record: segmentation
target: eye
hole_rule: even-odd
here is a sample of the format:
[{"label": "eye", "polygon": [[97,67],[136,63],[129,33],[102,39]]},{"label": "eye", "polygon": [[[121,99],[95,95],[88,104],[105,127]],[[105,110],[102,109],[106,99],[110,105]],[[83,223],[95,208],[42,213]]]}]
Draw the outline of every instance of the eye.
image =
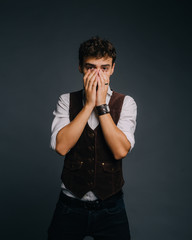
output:
[{"label": "eye", "polygon": [[104,72],[105,71],[108,71],[108,67],[103,67]]},{"label": "eye", "polygon": [[91,66],[89,67],[87,67],[87,71],[88,69],[92,70],[95,68]]}]

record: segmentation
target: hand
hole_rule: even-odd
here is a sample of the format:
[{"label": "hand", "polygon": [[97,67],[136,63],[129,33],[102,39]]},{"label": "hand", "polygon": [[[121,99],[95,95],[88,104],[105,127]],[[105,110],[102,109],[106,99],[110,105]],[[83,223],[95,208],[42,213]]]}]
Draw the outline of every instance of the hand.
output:
[{"label": "hand", "polygon": [[[109,81],[109,77],[101,70],[100,69],[98,73],[97,80],[98,88],[96,94],[96,106],[98,106],[106,103],[106,98],[108,89]],[[105,85],[105,83],[108,83],[108,85]]]},{"label": "hand", "polygon": [[96,69],[93,71],[88,70],[86,74],[84,76],[83,81],[84,79],[84,83],[85,93],[86,101],[85,105],[86,104],[94,108],[94,107],[96,103],[96,91],[97,81],[96,77],[98,73],[98,72]]}]

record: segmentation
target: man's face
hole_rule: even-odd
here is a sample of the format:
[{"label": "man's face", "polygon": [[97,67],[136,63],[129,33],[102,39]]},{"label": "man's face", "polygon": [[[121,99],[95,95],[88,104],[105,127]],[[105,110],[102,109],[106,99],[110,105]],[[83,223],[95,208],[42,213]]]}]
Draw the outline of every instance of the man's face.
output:
[{"label": "man's face", "polygon": [[112,58],[110,57],[105,57],[98,59],[94,57],[86,57],[84,60],[84,62],[82,68],[79,65],[79,71],[85,75],[89,68],[92,72],[95,69],[99,70],[99,69],[103,71],[108,77],[109,79],[111,75],[112,75],[114,71],[115,63],[112,66]]}]

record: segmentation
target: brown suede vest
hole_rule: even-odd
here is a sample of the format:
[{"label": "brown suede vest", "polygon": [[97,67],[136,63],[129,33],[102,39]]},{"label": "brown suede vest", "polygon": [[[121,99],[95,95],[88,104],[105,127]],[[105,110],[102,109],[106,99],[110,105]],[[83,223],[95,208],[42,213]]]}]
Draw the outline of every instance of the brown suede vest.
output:
[{"label": "brown suede vest", "polygon": [[[88,191],[93,191],[97,197],[103,200],[111,196],[119,191],[122,187],[124,183],[123,175],[122,170],[122,160],[116,160],[113,155],[104,138],[100,124],[93,130],[89,127],[88,123],[87,123],[79,139],[75,145],[66,155],[64,162],[63,170],[61,175],[61,179],[67,188],[74,194],[81,199]],[[125,95],[118,93],[113,91],[109,104],[110,112],[112,119],[116,125],[119,119],[122,106]],[[82,99],[82,90],[70,93],[70,107],[69,111],[70,117],[71,122],[81,110],[83,106]]]}]

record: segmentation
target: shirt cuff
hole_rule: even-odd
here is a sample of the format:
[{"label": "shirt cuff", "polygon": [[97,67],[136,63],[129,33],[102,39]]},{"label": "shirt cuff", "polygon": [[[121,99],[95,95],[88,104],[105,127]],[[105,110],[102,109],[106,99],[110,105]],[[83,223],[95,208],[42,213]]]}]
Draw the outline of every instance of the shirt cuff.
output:
[{"label": "shirt cuff", "polygon": [[124,132],[124,133],[126,136],[131,145],[129,152],[131,152],[135,144],[135,139],[133,134],[127,133]]}]

